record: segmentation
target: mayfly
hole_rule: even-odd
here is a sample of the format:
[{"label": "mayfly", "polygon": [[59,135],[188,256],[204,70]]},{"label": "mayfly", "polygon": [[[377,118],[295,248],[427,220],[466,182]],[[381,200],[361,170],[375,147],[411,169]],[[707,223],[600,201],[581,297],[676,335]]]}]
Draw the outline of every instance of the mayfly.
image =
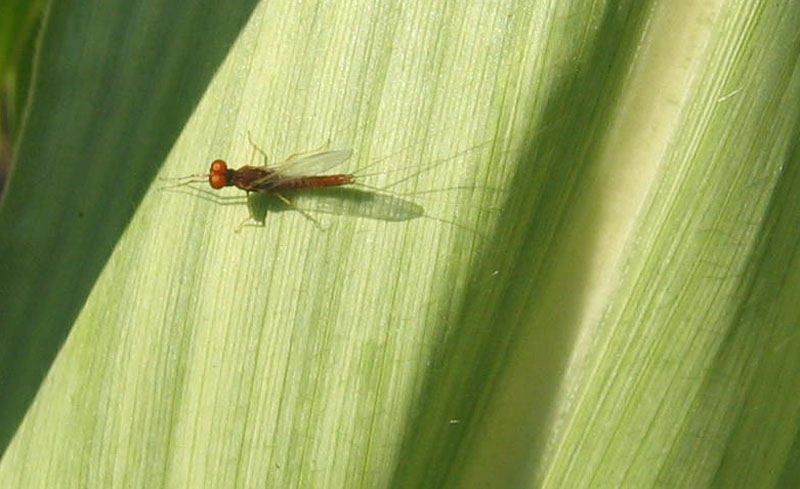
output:
[{"label": "mayfly", "polygon": [[[180,177],[181,182],[168,188],[207,181],[212,188],[217,190],[232,186],[251,194],[274,196],[286,205],[296,210],[319,227],[318,221],[287,198],[284,194],[295,190],[330,188],[354,185],[365,188],[368,192],[351,189],[339,195],[361,204],[350,208],[354,215],[392,221],[403,221],[426,215],[423,207],[408,200],[401,194],[396,194],[383,188],[378,188],[355,181],[365,176],[363,170],[386,159],[381,158],[360,169],[358,174],[350,173],[324,174],[352,157],[352,150],[328,150],[329,142],[317,149],[308,152],[293,154],[280,164],[269,167],[267,155],[252,139],[248,132],[248,139],[254,150],[261,154],[264,164],[260,166],[248,165],[233,169],[222,159],[217,159],[212,162],[208,173]],[[263,215],[256,216],[258,205],[249,199],[250,217],[241,223],[240,228],[250,219],[263,223]],[[429,169],[488,144],[484,143],[434,163]],[[317,198],[322,204],[331,203],[318,194]],[[454,224],[446,220],[427,216],[438,221]],[[316,210],[325,212],[323,206],[313,206]]]},{"label": "mayfly", "polygon": [[[395,221],[407,220],[423,215],[424,209],[417,204],[403,199],[389,192],[355,181],[366,175],[350,173],[324,174],[333,168],[346,162],[352,155],[352,150],[328,150],[329,142],[317,149],[308,152],[293,154],[280,164],[269,167],[267,154],[253,141],[249,133],[248,138],[254,150],[262,155],[264,164],[260,166],[246,165],[237,169],[229,168],[227,162],[219,158],[212,162],[208,173],[179,177],[180,183],[164,188],[169,188],[207,181],[212,188],[217,190],[233,186],[251,194],[274,196],[286,205],[296,210],[319,227],[319,221],[288,199],[283,193],[307,189],[316,189],[354,185],[379,192],[380,194],[367,193],[353,189],[347,193],[337,195],[362,204],[369,202],[369,204],[357,206],[355,213],[362,216]],[[247,199],[251,217],[241,223],[240,228],[250,219],[264,224],[263,215],[263,201]],[[331,204],[331,199],[322,198],[323,203]]]},{"label": "mayfly", "polygon": [[[234,186],[247,192],[260,192],[273,194],[281,198],[280,191],[339,186],[354,183],[355,179],[354,175],[350,174],[316,175],[339,165],[349,159],[352,154],[352,150],[336,150],[330,151],[321,149],[307,153],[291,155],[283,164],[274,167],[245,165],[237,169],[229,169],[225,161],[221,159],[213,160],[208,175],[209,185],[216,190],[229,186]],[[266,164],[266,155],[262,152],[265,158]]]}]

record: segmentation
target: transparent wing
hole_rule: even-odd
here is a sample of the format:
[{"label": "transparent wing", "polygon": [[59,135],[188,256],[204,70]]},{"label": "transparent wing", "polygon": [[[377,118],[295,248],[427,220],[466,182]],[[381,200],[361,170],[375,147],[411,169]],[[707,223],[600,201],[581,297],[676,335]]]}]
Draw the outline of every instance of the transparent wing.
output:
[{"label": "transparent wing", "polygon": [[348,149],[344,150],[322,151],[310,153],[294,155],[281,164],[270,167],[274,172],[276,181],[295,178],[320,175],[324,174],[333,168],[347,161],[352,156],[352,150]]}]

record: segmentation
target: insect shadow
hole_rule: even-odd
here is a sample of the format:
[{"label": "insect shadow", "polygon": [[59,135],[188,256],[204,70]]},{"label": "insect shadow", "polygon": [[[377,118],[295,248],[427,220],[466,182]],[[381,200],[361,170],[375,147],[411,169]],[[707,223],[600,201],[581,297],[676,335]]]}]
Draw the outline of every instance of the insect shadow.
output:
[{"label": "insect shadow", "polygon": [[414,202],[395,195],[351,187],[336,187],[316,189],[312,192],[301,190],[284,192],[285,196],[292,203],[291,207],[271,193],[250,192],[246,197],[242,195],[225,196],[195,187],[187,188],[169,188],[163,190],[199,197],[219,205],[234,205],[239,206],[246,202],[250,216],[238,225],[237,231],[243,227],[265,227],[268,214],[283,212],[300,212],[320,227],[320,222],[308,213],[357,217],[394,222],[406,221],[425,216],[425,207]]},{"label": "insect shadow", "polygon": [[264,226],[268,213],[299,210],[307,212],[366,218],[385,221],[399,222],[414,219],[425,215],[425,209],[421,205],[394,195],[350,187],[317,188],[312,192],[295,191],[286,193],[287,198],[293,203],[292,208],[274,196],[268,193],[251,193],[246,197],[251,219],[260,226]]}]

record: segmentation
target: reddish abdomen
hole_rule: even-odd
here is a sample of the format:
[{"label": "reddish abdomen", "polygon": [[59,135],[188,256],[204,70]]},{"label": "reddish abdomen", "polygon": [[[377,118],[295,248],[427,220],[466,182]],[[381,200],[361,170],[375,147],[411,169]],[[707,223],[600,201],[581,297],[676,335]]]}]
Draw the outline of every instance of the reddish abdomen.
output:
[{"label": "reddish abdomen", "polygon": [[306,188],[312,188],[347,185],[353,182],[353,176],[348,174],[339,174],[335,175],[312,176],[293,179],[281,181],[272,188],[277,191],[282,190],[294,190]]}]

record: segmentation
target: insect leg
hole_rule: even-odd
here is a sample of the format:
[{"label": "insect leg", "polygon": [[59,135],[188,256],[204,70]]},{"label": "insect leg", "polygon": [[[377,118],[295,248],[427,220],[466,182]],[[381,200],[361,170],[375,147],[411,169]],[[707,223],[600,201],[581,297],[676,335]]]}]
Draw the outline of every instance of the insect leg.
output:
[{"label": "insect leg", "polygon": [[318,220],[303,210],[294,205],[291,201],[279,193],[273,192],[270,194],[273,195],[283,202],[286,205],[291,207],[297,211],[306,218],[313,222],[317,228],[323,229]]},{"label": "insect leg", "polygon": [[[248,129],[247,136],[248,134],[248,139],[250,143],[253,147],[254,149],[253,153],[258,152],[263,156],[264,162],[264,166],[268,166],[268,157],[264,150],[262,149],[253,141],[252,136],[250,131]],[[251,159],[252,161],[252,157],[251,155]]]},{"label": "insect leg", "polygon": [[[250,221],[254,221],[256,223],[251,226],[258,227],[266,227],[266,220],[259,220],[252,206],[248,205],[249,217],[245,218],[237,227],[234,232],[239,233]],[[248,198],[248,202],[250,192],[247,192]]]}]

